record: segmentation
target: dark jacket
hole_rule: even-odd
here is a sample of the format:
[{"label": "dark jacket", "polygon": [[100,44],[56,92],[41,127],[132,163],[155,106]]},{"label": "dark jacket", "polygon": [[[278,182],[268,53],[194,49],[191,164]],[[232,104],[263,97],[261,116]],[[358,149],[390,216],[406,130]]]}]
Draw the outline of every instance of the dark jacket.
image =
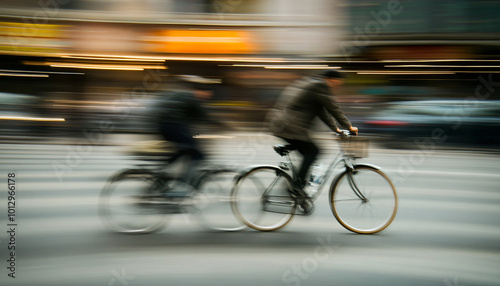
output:
[{"label": "dark jacket", "polygon": [[162,95],[155,107],[157,120],[159,124],[176,123],[189,125],[200,120],[210,120],[208,115],[200,100],[196,98],[192,92],[186,91],[171,91]]},{"label": "dark jacket", "polygon": [[344,116],[339,106],[335,100],[332,92],[326,81],[320,77],[306,77],[295,82],[284,90],[279,99],[274,109],[270,110],[269,121],[271,132],[276,136],[284,138],[306,141],[310,141],[309,130],[311,130],[315,118],[318,117],[334,131],[337,129],[334,119],[345,128],[349,128],[351,125],[350,121]]}]

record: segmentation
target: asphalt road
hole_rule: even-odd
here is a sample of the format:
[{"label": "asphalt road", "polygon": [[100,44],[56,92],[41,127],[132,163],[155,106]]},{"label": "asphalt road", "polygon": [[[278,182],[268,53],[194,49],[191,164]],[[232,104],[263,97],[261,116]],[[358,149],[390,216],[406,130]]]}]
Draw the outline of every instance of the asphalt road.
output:
[{"label": "asphalt road", "polygon": [[[40,143],[5,143],[0,146],[0,218],[0,285],[282,285],[500,285],[500,175],[500,157],[498,153],[441,150],[436,146],[415,150],[388,150],[372,146],[369,158],[358,160],[381,166],[395,182],[399,196],[399,210],[396,219],[388,229],[376,235],[356,235],[342,228],[335,220],[326,201],[327,192],[323,192],[317,203],[315,212],[309,217],[298,216],[284,229],[275,232],[263,233],[246,229],[239,232],[219,232],[207,230],[190,215],[171,215],[167,227],[158,233],[143,235],[125,235],[112,233],[104,227],[97,214],[98,195],[109,176],[120,169],[132,166],[138,162],[126,154],[137,141],[148,138],[113,136],[99,142],[74,140]],[[204,139],[212,163],[239,166],[255,164],[277,164],[281,159],[269,146],[280,141],[261,132],[228,134],[225,138]],[[335,144],[325,139],[319,141],[325,150],[320,162],[326,162],[335,152]],[[9,173],[15,174],[16,197],[8,199]],[[8,202],[14,199],[16,203],[9,212]]]}]

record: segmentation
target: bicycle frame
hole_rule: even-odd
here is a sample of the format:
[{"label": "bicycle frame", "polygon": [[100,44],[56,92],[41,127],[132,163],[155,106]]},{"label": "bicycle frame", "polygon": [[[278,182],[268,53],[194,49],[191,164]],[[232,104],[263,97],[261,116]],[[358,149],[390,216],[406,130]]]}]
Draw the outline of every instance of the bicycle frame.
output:
[{"label": "bicycle frame", "polygon": [[[354,170],[352,161],[356,159],[346,156],[342,148],[342,145],[340,145],[339,151],[336,156],[331,162],[325,172],[322,174],[323,180],[318,187],[317,191],[312,199],[316,200],[322,192],[326,183],[331,181],[333,171],[337,166],[343,162],[346,169],[350,170]],[[283,162],[286,164],[285,166],[290,168],[291,173],[293,180],[296,180],[296,173],[294,165],[289,153],[287,156],[287,162]],[[355,183],[350,176],[350,183],[357,196],[361,198],[364,202],[366,199],[357,188]]]}]

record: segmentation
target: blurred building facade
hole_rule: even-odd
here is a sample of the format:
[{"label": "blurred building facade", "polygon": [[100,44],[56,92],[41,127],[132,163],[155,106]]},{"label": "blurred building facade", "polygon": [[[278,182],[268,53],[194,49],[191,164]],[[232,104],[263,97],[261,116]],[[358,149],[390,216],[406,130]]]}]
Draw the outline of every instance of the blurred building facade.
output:
[{"label": "blurred building facade", "polygon": [[[66,34],[70,41],[61,44],[61,48],[72,51],[121,53],[150,53],[245,54],[279,54],[322,55],[329,54],[334,48],[334,44],[344,30],[341,26],[347,24],[343,14],[335,1],[315,0],[306,1],[292,0],[283,1],[279,0],[264,1],[260,0],[189,0],[147,1],[131,0],[123,1],[95,0],[91,1],[73,0],[36,1],[32,0],[18,1],[3,1],[3,16],[11,16],[21,22],[35,24],[47,24],[52,23],[68,25],[77,32]],[[202,46],[191,47],[187,38],[192,37],[186,30],[193,30],[199,33],[195,37],[207,37],[216,49]],[[226,31],[241,32],[234,34],[225,34],[203,35],[203,31]],[[224,46],[239,41],[242,46],[230,48]],[[53,27],[60,32],[67,31],[62,27]],[[157,41],[151,38],[160,36],[166,37]],[[196,43],[195,39],[191,38],[191,43]],[[101,40],[100,44],[91,40]]]},{"label": "blurred building facade", "polygon": [[[212,107],[232,120],[246,123],[260,121],[283,87],[300,76],[339,67],[347,73],[347,84],[339,96],[352,114],[362,116],[368,103],[399,99],[455,97],[461,99],[475,94],[481,78],[496,83],[500,23],[495,14],[500,5],[500,1],[448,0],[442,1],[418,0],[409,1],[387,0],[366,1],[326,0],[148,0],[2,0],[0,4],[0,55],[3,73],[0,77],[2,92],[27,94],[39,96],[47,113],[75,119],[69,121],[77,128],[104,118],[135,109],[161,88],[167,74],[196,74],[220,78],[223,84],[217,87]],[[487,99],[498,98],[497,89],[490,92]]]}]

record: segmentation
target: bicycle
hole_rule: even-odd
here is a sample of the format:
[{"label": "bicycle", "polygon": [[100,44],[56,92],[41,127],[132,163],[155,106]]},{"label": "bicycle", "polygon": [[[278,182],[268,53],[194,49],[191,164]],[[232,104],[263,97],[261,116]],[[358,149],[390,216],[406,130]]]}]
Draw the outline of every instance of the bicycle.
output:
[{"label": "bicycle", "polygon": [[343,130],[338,137],[340,151],[323,174],[323,180],[315,190],[306,190],[309,194],[309,200],[293,193],[293,183],[296,178],[294,167],[289,153],[294,150],[291,145],[275,145],[274,149],[280,156],[288,158],[278,166],[267,165],[251,166],[238,176],[231,192],[231,206],[236,217],[243,223],[251,228],[261,231],[271,231],[279,229],[287,225],[296,214],[310,214],[314,208],[314,202],[319,196],[323,188],[329,180],[334,169],[342,163],[345,169],[334,178],[330,186],[329,195],[329,205],[334,216],[341,225],[350,231],[362,234],[372,234],[380,232],[389,226],[396,216],[398,204],[396,189],[390,179],[378,166],[362,163],[354,163],[355,159],[366,157],[368,141],[354,136],[350,136],[349,131]]},{"label": "bicycle", "polygon": [[159,164],[140,164],[134,168],[127,169],[117,172],[110,177],[101,192],[99,198],[99,215],[104,225],[116,232],[130,234],[144,234],[158,231],[164,227],[167,221],[166,215],[191,213],[196,215],[203,225],[213,230],[224,231],[237,231],[246,227],[233,217],[229,204],[230,200],[229,195],[235,177],[237,172],[235,167],[213,166],[200,170],[195,178],[189,184],[177,179],[175,175],[165,170],[165,163]]}]

